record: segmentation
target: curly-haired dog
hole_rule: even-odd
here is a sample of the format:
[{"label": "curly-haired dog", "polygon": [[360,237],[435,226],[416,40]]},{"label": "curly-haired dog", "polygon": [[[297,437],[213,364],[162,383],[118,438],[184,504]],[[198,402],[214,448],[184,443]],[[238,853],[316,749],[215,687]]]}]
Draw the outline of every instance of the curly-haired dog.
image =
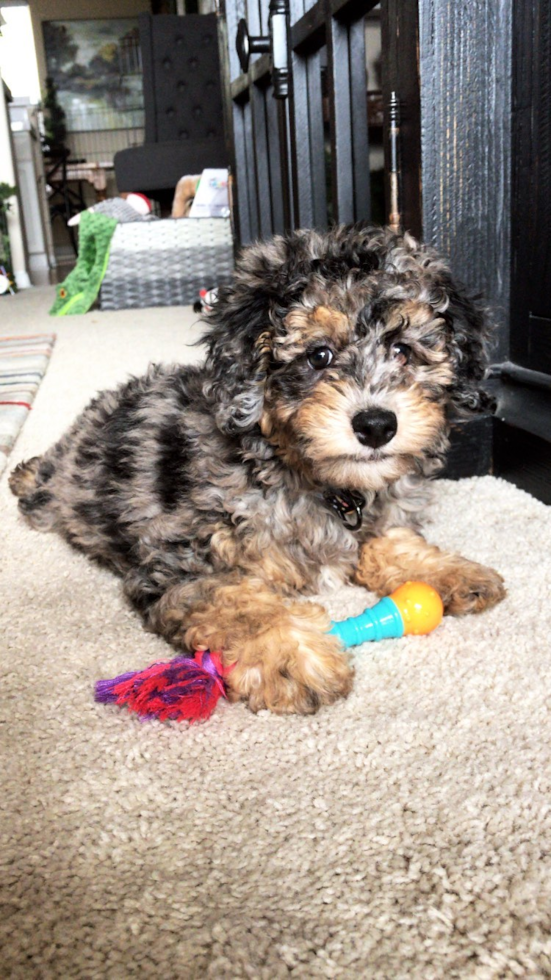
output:
[{"label": "curly-haired dog", "polygon": [[223,651],[225,664],[236,664],[229,675],[230,696],[278,712],[311,712],[349,692],[353,672],[339,641],[326,633],[330,620],[322,607],[296,598],[351,579],[382,595],[410,577],[427,581],[441,591],[448,613],[481,612],[504,597],[502,579],[495,571],[428,545],[416,530],[424,514],[426,478],[438,470],[446,449],[449,409],[477,410],[488,326],[482,312],[460,291],[436,253],[408,237],[358,226],[328,232],[301,231],[244,250],[232,284],[222,290],[208,322],[206,363],[202,367],[153,366],[148,374],[97,396],[60,441],[43,456],[18,466],[10,479],[22,512],[35,529],[59,531],[69,542],[122,575],[125,594],[148,626],[177,648],[190,651],[201,646]]}]

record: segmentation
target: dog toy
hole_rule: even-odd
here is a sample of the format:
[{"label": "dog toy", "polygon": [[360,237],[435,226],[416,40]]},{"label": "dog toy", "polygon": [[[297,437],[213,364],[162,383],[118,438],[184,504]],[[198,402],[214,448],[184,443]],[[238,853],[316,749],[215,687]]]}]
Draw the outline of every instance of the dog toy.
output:
[{"label": "dog toy", "polygon": [[194,312],[199,313],[208,313],[212,311],[217,300],[218,292],[218,288],[211,288],[209,289],[203,288],[199,290],[199,299],[194,303],[193,308]]},{"label": "dog toy", "polygon": [[96,683],[95,700],[102,703],[124,705],[146,719],[172,720],[193,722],[206,719],[212,714],[220,696],[226,697],[224,678],[229,672],[222,664],[219,654],[204,650],[195,652],[194,659],[180,655],[169,662],[153,664],[144,670],[128,672],[109,680],[101,680]]},{"label": "dog toy", "polygon": [[[145,719],[202,721],[210,717],[220,697],[226,697],[225,680],[232,668],[223,667],[220,654],[204,650],[197,651],[194,658],[179,656],[166,663],[156,663],[141,671],[128,672],[110,680],[101,680],[96,683],[95,698],[97,702],[124,705]],[[431,632],[442,621],[443,605],[440,596],[431,586],[420,582],[407,582],[359,616],[332,624],[329,632],[339,638],[346,648],[370,641],[401,637],[407,634],[419,635]]]},{"label": "dog toy", "polygon": [[430,586],[422,582],[408,581],[399,587],[389,596],[382,599],[373,607],[364,611],[361,615],[333,624],[329,632],[339,637],[346,648],[370,641],[376,641],[388,638],[399,638],[405,635],[427,635],[439,625],[443,617],[443,605],[440,595]]},{"label": "dog toy", "polygon": [[88,210],[81,214],[79,237],[79,252],[76,265],[63,282],[56,286],[56,298],[48,314],[54,316],[60,316],[87,313],[97,296],[107,268],[111,241],[118,222],[114,218]]}]

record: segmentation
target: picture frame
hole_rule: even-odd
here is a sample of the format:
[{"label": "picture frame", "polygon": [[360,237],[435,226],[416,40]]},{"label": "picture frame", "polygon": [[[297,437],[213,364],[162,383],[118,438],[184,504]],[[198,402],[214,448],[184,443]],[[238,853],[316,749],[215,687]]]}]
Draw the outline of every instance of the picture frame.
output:
[{"label": "picture frame", "polygon": [[60,104],[65,112],[68,132],[128,129],[143,126],[144,113],[143,102],[141,53],[139,43],[138,17],[118,17],[106,19],[60,20],[43,21],[44,46],[48,77],[53,79]]}]

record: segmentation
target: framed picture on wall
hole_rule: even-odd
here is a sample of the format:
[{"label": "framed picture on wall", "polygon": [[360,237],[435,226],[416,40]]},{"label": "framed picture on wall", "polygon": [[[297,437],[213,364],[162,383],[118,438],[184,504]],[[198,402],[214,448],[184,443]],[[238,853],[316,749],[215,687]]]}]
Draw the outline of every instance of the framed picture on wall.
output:
[{"label": "framed picture on wall", "polygon": [[58,99],[66,114],[67,132],[76,132],[135,128],[143,125],[143,106],[142,73],[138,18],[47,21],[42,24],[47,70],[56,87]]}]

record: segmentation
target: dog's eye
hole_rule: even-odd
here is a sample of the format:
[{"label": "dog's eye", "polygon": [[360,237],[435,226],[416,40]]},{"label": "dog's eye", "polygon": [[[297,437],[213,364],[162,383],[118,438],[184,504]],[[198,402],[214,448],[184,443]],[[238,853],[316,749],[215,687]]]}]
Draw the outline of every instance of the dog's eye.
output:
[{"label": "dog's eye", "polygon": [[308,356],[308,363],[316,370],[322,370],[330,365],[334,357],[332,350],[328,347],[320,347],[313,351]]},{"label": "dog's eye", "polygon": [[403,343],[394,343],[391,348],[391,353],[394,358],[399,364],[404,365],[409,363],[411,356],[411,348],[407,345]]}]

